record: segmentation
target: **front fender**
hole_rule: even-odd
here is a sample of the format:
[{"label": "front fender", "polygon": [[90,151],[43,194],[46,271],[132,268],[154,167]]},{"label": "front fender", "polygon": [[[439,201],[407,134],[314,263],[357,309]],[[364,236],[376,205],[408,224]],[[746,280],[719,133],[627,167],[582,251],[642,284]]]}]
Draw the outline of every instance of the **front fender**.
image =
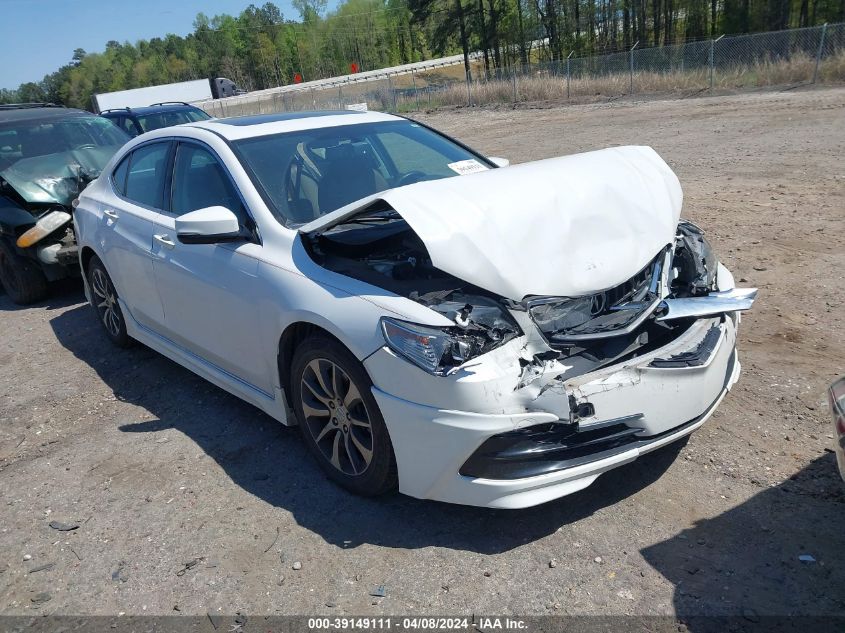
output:
[{"label": "front fender", "polygon": [[0,195],[0,234],[8,235],[16,238],[22,232],[35,224],[36,218],[30,213],[6,197]]}]

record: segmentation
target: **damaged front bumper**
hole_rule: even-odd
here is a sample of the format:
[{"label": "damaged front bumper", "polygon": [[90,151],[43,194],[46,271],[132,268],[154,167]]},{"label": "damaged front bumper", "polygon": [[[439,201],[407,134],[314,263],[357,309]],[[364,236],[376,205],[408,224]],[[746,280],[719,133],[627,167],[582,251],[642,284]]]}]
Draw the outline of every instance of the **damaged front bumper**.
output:
[{"label": "damaged front bumper", "polygon": [[391,435],[399,469],[400,491],[411,496],[471,505],[510,508],[533,506],[585,488],[602,473],[693,432],[702,425],[737,379],[740,369],[735,347],[738,314],[730,313],[698,319],[673,341],[638,357],[570,378],[573,368],[558,360],[551,361],[527,384],[513,385],[520,372],[517,340],[483,356],[448,377],[424,375],[385,347],[366,359],[365,365],[374,383],[373,391]]}]

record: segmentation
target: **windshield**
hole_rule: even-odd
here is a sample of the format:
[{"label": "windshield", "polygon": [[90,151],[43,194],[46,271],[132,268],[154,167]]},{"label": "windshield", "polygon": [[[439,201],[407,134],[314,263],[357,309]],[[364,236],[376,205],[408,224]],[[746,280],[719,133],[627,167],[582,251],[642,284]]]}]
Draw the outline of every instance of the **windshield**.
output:
[{"label": "windshield", "polygon": [[404,121],[357,124],[308,130],[239,140],[234,144],[254,183],[274,212],[288,225],[301,225],[357,200],[384,190],[426,180],[440,179],[488,169],[491,165],[482,157],[417,123]]},{"label": "windshield", "polygon": [[211,118],[206,112],[198,109],[184,110],[168,111],[145,115],[141,115],[137,116],[138,123],[144,132],[177,125],[187,123],[207,120]]},{"label": "windshield", "polygon": [[108,120],[93,116],[72,116],[67,118],[36,121],[11,122],[0,125],[0,177],[16,190],[23,199],[30,203],[57,203],[67,205],[85,184],[96,177],[111,157],[129,138],[125,133],[117,128]]},{"label": "windshield", "polygon": [[115,150],[130,139],[127,135],[104,118],[93,116],[71,116],[66,118],[30,121],[10,122],[0,125],[0,171],[5,170],[21,160],[57,154],[74,150],[112,147],[116,146]]}]

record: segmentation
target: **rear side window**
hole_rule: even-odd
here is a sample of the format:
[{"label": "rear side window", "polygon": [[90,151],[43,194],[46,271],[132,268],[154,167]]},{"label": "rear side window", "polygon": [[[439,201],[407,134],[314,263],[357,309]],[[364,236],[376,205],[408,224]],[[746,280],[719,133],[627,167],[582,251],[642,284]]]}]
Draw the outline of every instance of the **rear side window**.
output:
[{"label": "rear side window", "polygon": [[128,171],[130,157],[128,156],[124,158],[113,172],[112,177],[115,190],[122,196],[126,196],[126,178]]},{"label": "rear side window", "polygon": [[131,154],[124,196],[130,200],[144,206],[159,209],[163,208],[163,194],[166,177],[168,155],[170,148],[169,142],[146,145],[136,150]]}]

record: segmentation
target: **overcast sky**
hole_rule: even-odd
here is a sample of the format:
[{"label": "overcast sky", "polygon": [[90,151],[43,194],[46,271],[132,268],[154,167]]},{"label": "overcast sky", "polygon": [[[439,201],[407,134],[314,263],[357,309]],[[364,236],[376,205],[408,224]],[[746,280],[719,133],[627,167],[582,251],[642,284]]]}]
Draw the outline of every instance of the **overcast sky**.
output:
[{"label": "overcast sky", "polygon": [[[192,31],[193,21],[197,13],[202,12],[210,16],[223,13],[237,15],[251,2],[246,0],[0,0],[0,88],[17,88],[22,82],[42,80],[43,76],[71,60],[74,48],[82,48],[89,52],[101,52],[109,40],[136,42],[137,40],[163,36],[169,33],[184,35]],[[298,15],[288,0],[278,0],[274,3],[281,8],[285,18],[298,19]],[[337,0],[329,0],[329,9],[337,6]],[[253,0],[252,4],[261,5],[266,0]]]}]

